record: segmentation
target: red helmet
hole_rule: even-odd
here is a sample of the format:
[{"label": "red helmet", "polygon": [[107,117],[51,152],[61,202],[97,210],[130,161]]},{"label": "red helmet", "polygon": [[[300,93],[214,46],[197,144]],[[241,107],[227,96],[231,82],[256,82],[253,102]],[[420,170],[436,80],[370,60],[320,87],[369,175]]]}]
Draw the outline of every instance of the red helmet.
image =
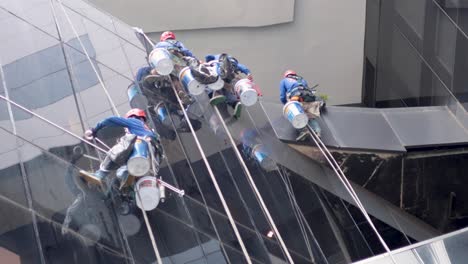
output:
[{"label": "red helmet", "polygon": [[285,78],[290,75],[294,75],[294,76],[298,74],[294,71],[292,70],[287,70],[286,72],[285,70],[283,77],[284,75],[284,79]]},{"label": "red helmet", "polygon": [[128,118],[135,116],[137,117],[144,118],[145,121],[147,119],[146,114],[144,110],[136,108],[133,108],[126,113],[125,117]]},{"label": "red helmet", "polygon": [[169,31],[166,31],[162,33],[160,37],[160,41],[166,41],[168,39],[174,39],[175,41],[176,37],[175,34],[173,32]]}]

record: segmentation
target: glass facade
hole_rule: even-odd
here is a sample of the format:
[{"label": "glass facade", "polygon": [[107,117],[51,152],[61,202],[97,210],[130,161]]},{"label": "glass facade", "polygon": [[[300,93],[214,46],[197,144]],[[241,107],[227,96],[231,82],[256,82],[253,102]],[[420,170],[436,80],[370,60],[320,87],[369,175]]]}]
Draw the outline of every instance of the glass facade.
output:
[{"label": "glass facade", "polygon": [[429,264],[444,263],[464,263],[468,255],[466,250],[467,244],[466,242],[468,238],[467,229],[463,229],[437,238],[438,239],[433,239],[394,251],[391,256],[383,255],[371,258],[357,263],[362,264],[372,264],[377,263],[381,264],[392,263],[425,263]]},{"label": "glass facade", "polygon": [[468,15],[464,1],[440,0],[417,0],[413,1],[393,0],[388,1],[372,0],[367,2],[366,15],[366,26],[363,95],[363,102],[366,106],[375,107],[400,107],[448,105],[454,113],[459,114],[466,111],[468,97],[466,84],[468,80],[465,74],[468,68],[467,59],[468,46],[467,25]]},{"label": "glass facade", "polygon": [[[47,119],[40,118],[4,100],[0,100],[0,212],[0,263],[156,263],[156,258],[141,211],[133,207],[128,215],[121,213],[117,195],[103,196],[99,191],[84,184],[77,176],[79,169],[96,170],[104,154],[66,131],[79,135],[105,117],[125,113],[129,108],[126,92],[137,69],[146,64],[146,53],[130,27],[79,0],[0,0],[1,35],[3,39],[0,43],[0,94]],[[306,160],[298,153],[272,137],[268,118],[259,104],[249,108],[238,122],[228,123],[228,132],[219,127],[213,131],[209,118],[201,119],[202,127],[197,133],[253,263],[286,263],[287,258],[276,236],[269,235],[272,228],[225,133],[239,135],[246,129],[258,131],[261,143],[272,147],[290,166],[280,163],[267,170],[242,151],[242,143],[234,146],[239,149],[295,263],[346,263],[375,255],[384,251],[355,207],[311,182],[315,173],[324,173],[324,165]],[[167,200],[147,214],[163,263],[245,263],[245,258],[191,134],[174,132],[176,120],[171,120],[174,135],[161,133],[165,154],[160,173],[165,181],[186,191],[183,198],[168,192]],[[123,131],[110,129],[103,131],[106,144],[112,145]],[[391,231],[385,239],[392,240],[398,232],[381,222],[378,229]],[[408,243],[403,241],[391,245],[397,248]],[[441,53],[445,60],[451,54]],[[149,98],[151,106],[155,99]]]}]

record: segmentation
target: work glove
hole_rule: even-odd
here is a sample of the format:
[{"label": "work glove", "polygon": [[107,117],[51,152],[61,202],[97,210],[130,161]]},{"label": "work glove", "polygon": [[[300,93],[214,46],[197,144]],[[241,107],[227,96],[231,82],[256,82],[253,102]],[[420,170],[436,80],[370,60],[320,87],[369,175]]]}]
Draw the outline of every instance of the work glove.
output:
[{"label": "work glove", "polygon": [[85,139],[90,140],[94,139],[96,136],[95,130],[93,128],[89,128],[91,129],[86,130],[84,134]]}]

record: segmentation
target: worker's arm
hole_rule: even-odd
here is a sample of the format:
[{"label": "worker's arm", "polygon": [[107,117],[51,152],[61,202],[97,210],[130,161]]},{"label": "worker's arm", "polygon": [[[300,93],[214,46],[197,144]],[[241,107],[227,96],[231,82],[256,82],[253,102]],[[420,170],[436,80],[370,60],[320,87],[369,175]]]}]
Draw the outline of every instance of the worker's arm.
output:
[{"label": "worker's arm", "polygon": [[188,49],[184,46],[184,44],[179,41],[178,43],[177,41],[177,45],[178,47],[185,56],[187,56],[194,57],[193,53]]},{"label": "worker's arm", "polygon": [[141,122],[140,120],[126,118],[114,116],[105,119],[97,124],[94,128],[92,128],[93,133],[94,137],[98,131],[103,128],[108,127],[121,127],[128,128],[135,124],[135,122]]},{"label": "worker's arm", "polygon": [[237,66],[238,70],[243,73],[247,75],[250,75],[251,73],[251,72],[247,67],[247,66],[240,63],[238,63]]}]

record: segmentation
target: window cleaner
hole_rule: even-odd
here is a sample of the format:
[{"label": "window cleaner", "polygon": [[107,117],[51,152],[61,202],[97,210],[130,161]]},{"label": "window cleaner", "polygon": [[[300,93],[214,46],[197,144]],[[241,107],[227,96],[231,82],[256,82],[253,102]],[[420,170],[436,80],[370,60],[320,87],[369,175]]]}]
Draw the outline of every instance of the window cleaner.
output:
[{"label": "window cleaner", "polygon": [[299,130],[299,134],[296,140],[301,141],[305,140],[309,134],[307,128],[307,123],[320,138],[321,133],[321,129],[317,120],[320,116],[321,111],[325,110],[325,100],[316,94],[315,86],[311,88],[308,85],[307,81],[292,70],[288,70],[283,74],[283,78],[280,84],[280,101],[284,104],[283,111],[284,116],[291,122],[294,127]]}]

